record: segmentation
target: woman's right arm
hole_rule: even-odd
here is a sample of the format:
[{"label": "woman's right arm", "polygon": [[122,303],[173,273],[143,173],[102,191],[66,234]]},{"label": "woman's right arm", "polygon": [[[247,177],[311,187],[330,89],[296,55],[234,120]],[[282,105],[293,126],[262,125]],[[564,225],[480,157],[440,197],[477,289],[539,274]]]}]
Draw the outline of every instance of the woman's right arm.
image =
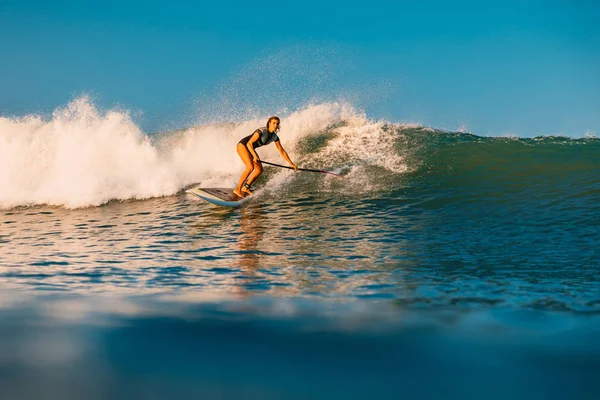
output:
[{"label": "woman's right arm", "polygon": [[249,141],[248,140],[247,147],[248,149],[252,155],[253,159],[254,162],[258,162],[261,160],[260,159],[254,148],[254,144],[260,137],[261,132],[257,129],[253,134]]}]

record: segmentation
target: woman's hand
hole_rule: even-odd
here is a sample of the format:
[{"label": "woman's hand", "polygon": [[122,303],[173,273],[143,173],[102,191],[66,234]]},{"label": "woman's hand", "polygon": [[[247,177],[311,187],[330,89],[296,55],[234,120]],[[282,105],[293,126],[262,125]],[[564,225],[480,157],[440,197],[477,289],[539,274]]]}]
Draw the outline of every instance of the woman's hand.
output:
[{"label": "woman's hand", "polygon": [[292,168],[293,168],[296,173],[298,169],[298,168],[295,164],[291,163],[293,164],[290,164]]}]

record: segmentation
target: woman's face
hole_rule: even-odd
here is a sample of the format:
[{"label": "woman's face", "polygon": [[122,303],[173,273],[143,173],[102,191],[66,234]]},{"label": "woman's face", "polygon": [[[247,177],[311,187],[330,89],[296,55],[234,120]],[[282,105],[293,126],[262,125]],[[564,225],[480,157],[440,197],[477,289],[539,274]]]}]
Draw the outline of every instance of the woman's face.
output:
[{"label": "woman's face", "polygon": [[270,132],[274,132],[278,127],[279,123],[279,121],[275,119],[273,119],[269,122],[268,129]]}]

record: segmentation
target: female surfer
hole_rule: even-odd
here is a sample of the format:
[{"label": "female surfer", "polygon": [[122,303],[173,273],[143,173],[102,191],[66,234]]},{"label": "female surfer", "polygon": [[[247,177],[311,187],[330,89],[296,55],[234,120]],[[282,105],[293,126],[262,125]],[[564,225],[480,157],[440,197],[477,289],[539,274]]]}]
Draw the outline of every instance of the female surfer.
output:
[{"label": "female surfer", "polygon": [[251,187],[252,183],[262,174],[263,168],[258,155],[255,149],[274,142],[281,155],[290,165],[297,172],[297,167],[290,159],[287,153],[282,146],[276,132],[280,130],[280,120],[278,116],[273,116],[268,119],[266,127],[258,128],[250,135],[240,140],[237,145],[236,150],[246,167],[240,178],[239,182],[233,193],[241,198],[252,194]]}]

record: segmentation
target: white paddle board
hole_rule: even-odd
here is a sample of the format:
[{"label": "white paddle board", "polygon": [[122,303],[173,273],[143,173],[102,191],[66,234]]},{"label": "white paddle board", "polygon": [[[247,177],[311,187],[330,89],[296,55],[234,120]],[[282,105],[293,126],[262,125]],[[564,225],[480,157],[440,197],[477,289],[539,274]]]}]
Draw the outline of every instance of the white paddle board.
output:
[{"label": "white paddle board", "polygon": [[246,202],[251,196],[241,198],[234,194],[232,188],[203,188],[197,187],[195,188],[186,190],[187,193],[214,204],[222,206],[233,207],[237,207]]}]

